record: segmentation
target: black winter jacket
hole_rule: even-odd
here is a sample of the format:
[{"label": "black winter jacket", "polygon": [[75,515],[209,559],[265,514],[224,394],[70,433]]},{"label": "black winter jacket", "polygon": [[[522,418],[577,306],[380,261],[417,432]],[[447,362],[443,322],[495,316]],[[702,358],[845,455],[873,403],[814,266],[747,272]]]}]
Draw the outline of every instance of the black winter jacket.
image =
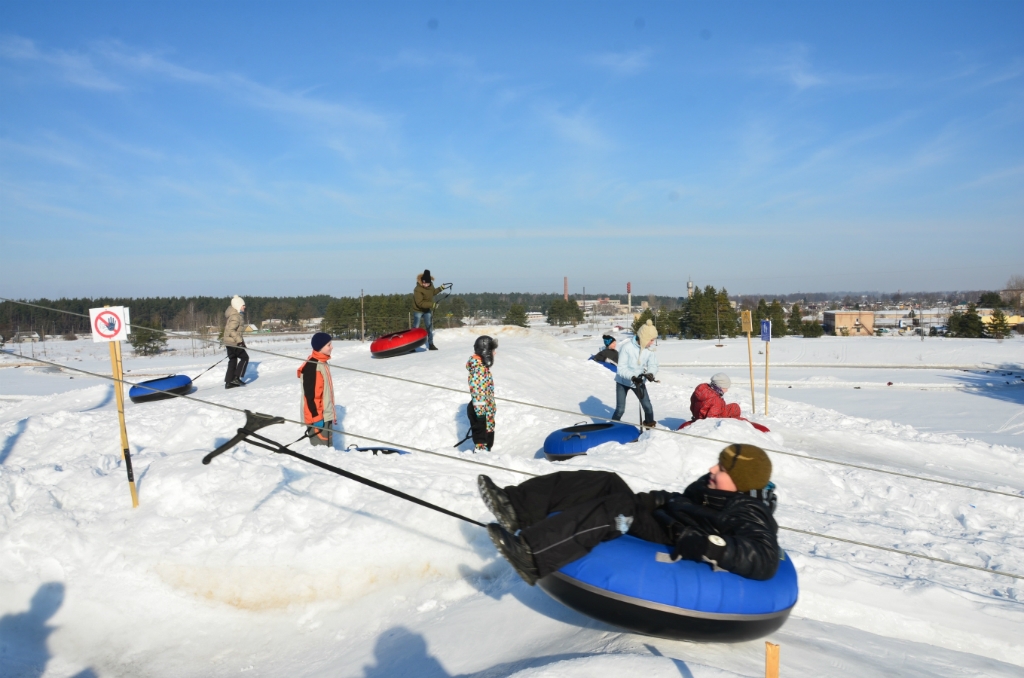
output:
[{"label": "black winter jacket", "polygon": [[720,568],[751,579],[762,580],[770,579],[776,573],[781,553],[777,540],[778,527],[767,505],[762,501],[747,494],[709,489],[708,484],[710,473],[694,482],[682,493],[672,493],[664,496],[665,504],[653,512],[666,528],[673,542],[682,536],[696,532],[705,535],[717,534],[725,540],[726,548],[715,560]]}]

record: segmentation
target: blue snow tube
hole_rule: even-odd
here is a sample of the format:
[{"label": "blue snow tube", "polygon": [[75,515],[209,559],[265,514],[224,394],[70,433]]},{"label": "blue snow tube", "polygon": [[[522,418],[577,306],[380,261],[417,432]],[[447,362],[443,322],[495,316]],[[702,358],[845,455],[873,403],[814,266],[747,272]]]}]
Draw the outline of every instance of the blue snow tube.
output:
[{"label": "blue snow tube", "polygon": [[613,372],[613,373],[617,373],[617,365],[609,361],[601,362],[594,360],[594,356],[592,356],[588,359],[594,361]]},{"label": "blue snow tube", "polygon": [[550,461],[561,461],[585,454],[591,448],[609,442],[628,443],[637,441],[641,431],[635,426],[619,422],[604,422],[591,424],[578,425],[560,429],[547,436],[544,443],[544,455]]},{"label": "blue snow tube", "polygon": [[587,555],[542,578],[539,583],[542,589],[561,603],[592,618],[638,633],[666,638],[706,642],[742,642],[762,637],[781,628],[798,599],[798,581],[794,565],[784,551],[776,574],[769,580],[757,581],[724,571],[715,572],[710,564],[682,560],[671,563],[669,547],[626,535],[599,545]]},{"label": "blue snow tube", "polygon": [[145,381],[135,385],[129,390],[129,397],[133,403],[140,403],[160,400],[188,393],[192,387],[192,379],[184,375],[173,375],[173,376]]}]

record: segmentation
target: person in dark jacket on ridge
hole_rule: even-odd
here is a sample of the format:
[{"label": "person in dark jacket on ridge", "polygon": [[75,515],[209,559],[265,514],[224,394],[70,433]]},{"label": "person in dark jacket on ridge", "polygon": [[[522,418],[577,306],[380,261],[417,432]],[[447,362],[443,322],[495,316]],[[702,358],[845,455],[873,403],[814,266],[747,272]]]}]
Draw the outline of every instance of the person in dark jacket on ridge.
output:
[{"label": "person in dark jacket on ridge", "polygon": [[619,353],[617,349],[617,342],[615,338],[609,335],[603,335],[602,339],[605,347],[600,351],[592,356],[591,359],[600,363],[610,362],[617,365],[619,357]]},{"label": "person in dark jacket on ridge", "polygon": [[300,409],[302,420],[307,426],[307,435],[312,445],[333,446],[333,423],[335,419],[334,393],[332,377],[327,363],[330,359],[333,348],[331,335],[324,332],[317,332],[311,339],[312,352],[303,365],[297,371],[297,375],[302,381],[302,391]]},{"label": "person in dark jacket on ridge", "polygon": [[716,466],[681,493],[659,490],[635,494],[617,474],[601,471],[564,471],[530,479],[518,485],[499,488],[484,474],[477,478],[482,499],[499,522],[488,526],[488,532],[497,549],[530,586],[539,579],[588,554],[597,544],[628,534],[644,540],[673,546],[672,558],[701,562],[751,579],[766,580],[775,575],[781,554],[777,539],[778,527],[772,516],[775,506],[774,485],[770,483],[771,463],[765,452],[754,445],[732,444],[721,451]]},{"label": "person in dark jacket on ridge", "polygon": [[438,350],[433,341],[432,312],[435,304],[434,297],[445,289],[444,285],[436,288],[432,287],[432,278],[428,268],[422,274],[417,275],[417,284],[414,290],[413,309],[413,328],[419,328],[422,321],[428,333],[428,350]]},{"label": "person in dark jacket on ridge", "polygon": [[249,357],[245,349],[243,334],[246,325],[243,316],[245,309],[245,301],[237,295],[232,298],[229,306],[225,312],[225,324],[222,341],[226,349],[229,361],[225,377],[225,388],[228,389],[246,385],[242,380],[249,362]]},{"label": "person in dark jacket on ridge", "polygon": [[471,401],[467,406],[467,414],[470,424],[470,432],[477,451],[490,451],[494,445],[496,406],[493,378],[490,371],[498,345],[498,341],[489,336],[485,335],[477,338],[474,344],[474,353],[467,362],[466,367],[469,373],[468,379]]}]

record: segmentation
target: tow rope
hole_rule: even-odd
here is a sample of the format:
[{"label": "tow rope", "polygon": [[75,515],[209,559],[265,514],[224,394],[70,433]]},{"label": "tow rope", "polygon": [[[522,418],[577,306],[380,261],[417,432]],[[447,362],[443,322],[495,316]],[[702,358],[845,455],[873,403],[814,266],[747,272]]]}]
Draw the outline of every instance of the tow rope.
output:
[{"label": "tow rope", "polygon": [[[201,462],[207,466],[213,459],[242,441],[267,450],[292,457],[380,491],[441,513],[481,527],[487,527],[485,524],[387,486],[297,452],[277,442],[255,432],[267,426],[284,423],[284,418],[245,410],[246,422],[244,426],[238,429],[235,436],[205,456]],[[309,435],[305,433],[302,437],[290,444],[306,439]]]}]

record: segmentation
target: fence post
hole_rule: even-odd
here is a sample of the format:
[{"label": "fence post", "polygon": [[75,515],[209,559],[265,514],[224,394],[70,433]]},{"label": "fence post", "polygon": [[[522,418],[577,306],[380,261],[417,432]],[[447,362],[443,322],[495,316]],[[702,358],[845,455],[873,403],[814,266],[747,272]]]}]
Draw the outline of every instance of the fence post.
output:
[{"label": "fence post", "polygon": [[765,646],[766,655],[765,656],[765,678],[779,678],[779,645],[766,641]]}]

